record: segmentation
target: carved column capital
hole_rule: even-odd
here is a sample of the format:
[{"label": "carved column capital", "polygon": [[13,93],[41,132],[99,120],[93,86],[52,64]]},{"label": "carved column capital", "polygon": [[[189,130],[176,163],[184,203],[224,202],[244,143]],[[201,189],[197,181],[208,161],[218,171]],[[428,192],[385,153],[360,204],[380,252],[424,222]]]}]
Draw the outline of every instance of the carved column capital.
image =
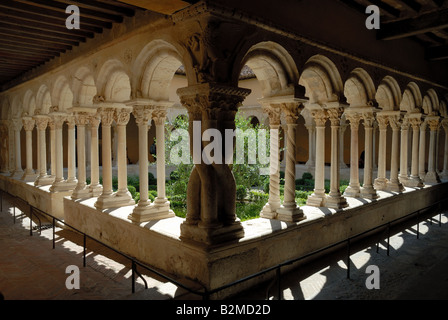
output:
[{"label": "carved column capital", "polygon": [[328,116],[324,109],[319,109],[321,110],[311,110],[311,114],[314,119],[315,123],[316,123],[316,127],[325,127],[325,124],[328,119]]},{"label": "carved column capital", "polygon": [[359,124],[362,118],[362,115],[356,112],[345,113],[346,118],[350,123],[350,125],[351,129],[355,129],[359,128]]},{"label": "carved column capital", "polygon": [[410,121],[408,116],[404,116],[401,124],[401,129],[404,130],[409,130],[410,126]]},{"label": "carved column capital", "polygon": [[300,114],[300,103],[295,101],[290,101],[292,102],[287,102],[281,103],[281,109],[285,115],[286,123],[289,124],[296,124]]},{"label": "carved column capital", "polygon": [[89,125],[90,115],[90,114],[86,112],[77,112],[76,114],[75,112],[74,118],[75,124],[78,126],[86,126],[88,123]]},{"label": "carved column capital", "polygon": [[115,109],[114,108],[104,107],[99,110],[99,114],[101,118],[102,125],[105,126],[111,126],[114,120]]},{"label": "carved column capital", "polygon": [[54,125],[54,128],[57,129],[62,129],[62,127],[64,123],[67,119],[67,114],[56,112],[58,113],[52,113],[50,114],[52,121],[52,125]]},{"label": "carved column capital", "polygon": [[369,112],[365,112],[362,114],[362,118],[364,122],[364,126],[367,128],[373,128],[375,119],[373,112],[373,111]]},{"label": "carved column capital", "polygon": [[120,107],[116,109],[114,115],[115,122],[120,126],[121,125],[125,126],[129,122],[130,116],[130,114],[132,110],[131,108],[124,107]]},{"label": "carved column capital", "polygon": [[377,118],[378,126],[380,130],[387,130],[388,122],[389,124],[389,119],[387,115],[384,115],[380,113],[378,113],[376,117]]},{"label": "carved column capital", "polygon": [[399,130],[401,126],[401,120],[399,115],[395,115],[393,116],[389,116],[388,119],[390,125],[393,131],[394,130]]},{"label": "carved column capital", "polygon": [[75,116],[73,115],[67,115],[66,120],[67,124],[69,129],[71,129],[75,128],[75,124],[76,124],[75,120]]},{"label": "carved column capital", "polygon": [[439,127],[439,118],[437,117],[433,117],[435,118],[429,118],[426,120],[430,129],[430,131],[437,131]]},{"label": "carved column capital", "polygon": [[46,129],[48,125],[49,119],[49,118],[45,116],[36,116],[34,118],[36,125],[37,129],[41,131],[47,130]]},{"label": "carved column capital", "polygon": [[413,129],[414,130],[419,130],[422,122],[420,118],[409,118],[409,122]]},{"label": "carved column capital", "polygon": [[96,115],[90,115],[89,118],[89,122],[92,127],[97,128],[98,128],[101,121],[101,115],[98,113],[94,114]]},{"label": "carved column capital", "polygon": [[267,114],[269,119],[269,124],[272,126],[276,126],[280,125],[281,121],[281,109],[278,107],[273,106],[269,105],[264,105],[262,108],[263,112]]},{"label": "carved column capital", "polygon": [[23,123],[21,119],[12,119],[12,126],[11,126],[14,131],[20,131],[22,129],[23,125]]},{"label": "carved column capital", "polygon": [[344,111],[345,110],[341,107],[336,107],[338,108],[332,108],[326,109],[326,112],[331,123],[331,126],[340,126],[341,117]]},{"label": "carved column capital", "polygon": [[33,130],[35,125],[35,121],[30,117],[24,117],[26,118],[22,118],[23,127],[25,131],[31,131]]},{"label": "carved column capital", "polygon": [[151,119],[153,110],[152,106],[142,105],[138,105],[133,107],[133,111],[132,112],[135,118],[136,124],[139,126],[143,124],[148,124]]},{"label": "carved column capital", "polygon": [[166,116],[167,112],[166,109],[159,109],[161,108],[153,110],[152,115],[154,122],[157,125],[164,125],[166,120]]}]

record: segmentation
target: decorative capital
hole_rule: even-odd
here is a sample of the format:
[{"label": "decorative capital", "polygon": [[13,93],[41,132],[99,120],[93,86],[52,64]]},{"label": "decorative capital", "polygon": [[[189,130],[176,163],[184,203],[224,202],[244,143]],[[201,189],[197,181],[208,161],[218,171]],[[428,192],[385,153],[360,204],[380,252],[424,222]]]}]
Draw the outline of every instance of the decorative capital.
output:
[{"label": "decorative capital", "polygon": [[25,131],[31,131],[33,130],[35,125],[35,121],[30,117],[24,117],[26,118],[22,118],[23,127]]},{"label": "decorative capital", "polygon": [[401,125],[401,129],[404,130],[409,130],[410,126],[409,116],[405,116],[402,121]]},{"label": "decorative capital", "polygon": [[413,129],[414,130],[419,130],[420,128],[421,123],[422,123],[421,119],[417,118],[409,118],[409,122]]},{"label": "decorative capital", "polygon": [[65,121],[67,121],[67,115],[62,113],[54,113],[49,115],[52,117],[53,124],[55,129],[62,129],[62,127]]},{"label": "decorative capital", "polygon": [[12,119],[12,126],[13,130],[18,131],[20,131],[22,129],[23,125],[23,123],[21,119]]},{"label": "decorative capital", "polygon": [[396,115],[392,116],[389,116],[388,120],[389,120],[390,125],[393,131],[394,130],[399,130],[401,126],[401,121],[400,116]]},{"label": "decorative capital", "polygon": [[48,125],[49,119],[48,117],[38,116],[40,117],[36,117],[35,120],[37,128],[40,131],[45,131]]},{"label": "decorative capital", "polygon": [[78,126],[86,126],[89,122],[90,118],[90,114],[86,112],[77,112],[74,117],[75,123]]},{"label": "decorative capital", "polygon": [[350,126],[353,131],[353,129],[357,129],[359,128],[359,124],[362,118],[361,114],[357,113],[346,113],[346,119],[350,122]]},{"label": "decorative capital", "polygon": [[387,128],[389,120],[387,115],[383,115],[379,113],[377,115],[377,120],[379,129],[382,130],[387,130]]},{"label": "decorative capital", "polygon": [[285,102],[281,104],[281,108],[285,115],[286,123],[289,124],[296,124],[300,114],[299,102]]},{"label": "decorative capital", "polygon": [[278,107],[271,106],[269,105],[265,105],[267,106],[263,106],[262,110],[268,115],[269,119],[269,123],[271,126],[280,125],[281,121],[281,109]]},{"label": "decorative capital", "polygon": [[97,114],[89,116],[89,120],[90,124],[92,127],[97,129],[98,128],[101,121],[101,116],[98,112]]},{"label": "decorative capital", "polygon": [[314,119],[315,123],[316,123],[316,127],[325,127],[325,124],[328,118],[326,113],[325,110],[321,109],[322,110],[311,110],[311,114]]},{"label": "decorative capital", "polygon": [[164,109],[155,109],[152,114],[155,125],[164,125],[166,121],[166,117],[167,111]]},{"label": "decorative capital", "polygon": [[73,115],[70,115],[66,116],[66,121],[68,125],[69,130],[70,129],[74,129],[75,127],[76,122],[75,121],[75,116]]},{"label": "decorative capital", "polygon": [[371,112],[364,112],[362,115],[362,119],[364,120],[364,124],[365,128],[373,128],[374,123],[375,119],[373,112],[373,111]]},{"label": "decorative capital", "polygon": [[106,108],[101,108],[101,110],[99,112],[103,126],[111,126],[114,120],[115,109],[114,108],[110,108],[104,107]]},{"label": "decorative capital", "polygon": [[341,117],[344,111],[345,110],[341,107],[336,107],[338,108],[330,108],[326,109],[327,114],[330,120],[332,126],[340,126]]},{"label": "decorative capital", "polygon": [[117,108],[115,111],[114,118],[117,125],[125,125],[129,122],[130,116],[130,114],[132,110],[131,108]]},{"label": "decorative capital", "polygon": [[439,119],[437,118],[430,118],[432,119],[427,119],[427,122],[430,128],[430,131],[437,131],[439,127]]},{"label": "decorative capital", "polygon": [[132,112],[135,118],[136,124],[139,126],[143,124],[148,124],[151,119],[153,108],[152,110],[152,106],[151,106],[138,105],[133,107],[133,111]]}]

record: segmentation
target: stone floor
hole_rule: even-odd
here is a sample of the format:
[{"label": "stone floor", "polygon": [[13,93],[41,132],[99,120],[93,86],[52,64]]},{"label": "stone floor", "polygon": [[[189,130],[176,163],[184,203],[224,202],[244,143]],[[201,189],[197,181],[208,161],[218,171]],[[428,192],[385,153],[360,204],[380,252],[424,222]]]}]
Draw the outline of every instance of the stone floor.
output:
[{"label": "stone floor", "polygon": [[[13,209],[9,207],[8,202],[4,200],[0,220],[0,291],[6,300],[149,300],[196,299],[192,295],[170,283],[153,275],[147,274],[143,276],[148,281],[149,289],[145,291],[142,279],[137,279],[135,295],[131,293],[131,277],[130,262],[112,251],[95,243],[92,239],[87,241],[87,249],[86,267],[82,267],[82,237],[72,231],[56,228],[56,248],[52,249],[52,228],[43,229],[40,235],[36,229],[31,237],[29,231],[29,218],[20,215],[20,211],[16,209],[16,223],[13,223]],[[371,243],[351,256],[350,280],[346,278],[347,272],[345,252],[335,253],[284,275],[282,279],[282,295],[285,300],[355,300],[388,299],[448,299],[448,218],[444,212],[439,226],[439,215],[420,223],[419,227],[420,237],[416,238],[416,225],[410,225],[390,238],[390,253],[387,257],[386,241],[381,241],[378,254],[375,245]],[[277,299],[277,284],[273,283],[271,287],[267,284],[233,298],[236,300],[247,299]],[[369,265],[377,265],[380,271],[380,290],[368,290],[364,284],[368,276],[365,269]],[[70,274],[64,273],[69,265],[79,266],[81,289],[67,290],[65,283]]]}]

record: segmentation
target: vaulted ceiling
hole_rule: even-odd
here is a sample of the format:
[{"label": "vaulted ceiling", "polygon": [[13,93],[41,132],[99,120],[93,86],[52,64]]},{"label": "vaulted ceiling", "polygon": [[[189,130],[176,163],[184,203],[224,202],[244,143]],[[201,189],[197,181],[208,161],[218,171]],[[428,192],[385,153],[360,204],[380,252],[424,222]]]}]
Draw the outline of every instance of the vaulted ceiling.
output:
[{"label": "vaulted ceiling", "polygon": [[364,14],[368,5],[376,5],[380,9],[381,19],[381,23],[380,28],[377,32],[377,39],[384,41],[391,41],[404,38],[411,38],[419,42],[425,47],[427,60],[433,60],[448,59],[448,1],[444,0],[339,0]]}]

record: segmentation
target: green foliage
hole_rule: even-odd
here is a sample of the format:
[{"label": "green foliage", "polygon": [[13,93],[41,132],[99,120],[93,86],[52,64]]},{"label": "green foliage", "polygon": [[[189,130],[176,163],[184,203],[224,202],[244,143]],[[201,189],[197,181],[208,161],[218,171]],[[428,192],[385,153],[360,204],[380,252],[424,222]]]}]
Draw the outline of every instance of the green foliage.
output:
[{"label": "green foliage", "polygon": [[135,176],[128,176],[127,178],[127,182],[128,186],[133,186],[137,192],[141,191],[139,189],[140,185],[139,181],[139,177],[134,175]]},{"label": "green foliage", "polygon": [[244,200],[246,198],[247,194],[247,190],[246,186],[242,185],[237,185],[236,190],[236,199],[240,201]]},{"label": "green foliage", "polygon": [[303,172],[302,179],[307,179],[311,180],[313,179],[313,175],[311,173],[307,172],[305,172],[304,174]]},{"label": "green foliage", "polygon": [[127,186],[129,191],[130,192],[133,199],[135,198],[136,194],[136,188],[133,186],[129,185]]}]

